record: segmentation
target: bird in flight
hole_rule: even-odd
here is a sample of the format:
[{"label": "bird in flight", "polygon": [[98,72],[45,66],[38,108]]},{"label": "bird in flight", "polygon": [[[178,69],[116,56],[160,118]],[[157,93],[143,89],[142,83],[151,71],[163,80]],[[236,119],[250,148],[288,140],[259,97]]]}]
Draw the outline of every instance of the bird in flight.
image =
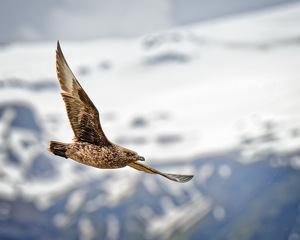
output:
[{"label": "bird in flight", "polygon": [[56,67],[57,75],[61,88],[64,92],[61,93],[63,99],[65,103],[67,113],[74,136],[72,143],[65,143],[54,141],[50,141],[49,151],[58,156],[66,158],[70,158],[80,163],[98,168],[113,169],[128,166],[140,171],[153,174],[158,174],[176,182],[186,182],[192,179],[194,175],[189,175],[171,174],[163,173],[140,162],[145,160],[144,157],[138,155],[136,152],[113,143],[108,140],[103,131],[100,124],[99,115],[98,111],[72,72],[65,59],[60,47],[59,41],[57,42],[56,59]]}]

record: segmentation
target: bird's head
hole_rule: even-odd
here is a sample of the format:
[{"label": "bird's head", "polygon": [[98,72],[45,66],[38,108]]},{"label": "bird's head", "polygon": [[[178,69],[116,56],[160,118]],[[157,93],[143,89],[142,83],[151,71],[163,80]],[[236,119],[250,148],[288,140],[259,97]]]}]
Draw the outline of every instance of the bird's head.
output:
[{"label": "bird's head", "polygon": [[145,161],[145,158],[141,156],[139,156],[136,152],[126,148],[122,147],[121,148],[121,152],[122,158],[123,158],[130,162],[139,161]]}]

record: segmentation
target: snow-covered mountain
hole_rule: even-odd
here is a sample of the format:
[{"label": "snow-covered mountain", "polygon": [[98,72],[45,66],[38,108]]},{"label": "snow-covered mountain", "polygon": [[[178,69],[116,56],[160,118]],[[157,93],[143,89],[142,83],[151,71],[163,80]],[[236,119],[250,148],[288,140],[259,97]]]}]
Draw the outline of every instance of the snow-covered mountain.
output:
[{"label": "snow-covered mountain", "polygon": [[104,170],[87,167],[69,159],[58,158],[47,151],[49,140],[71,141],[72,133],[68,122],[55,73],[55,42],[11,45],[0,48],[0,239],[298,239],[300,235],[299,216],[300,193],[298,189],[300,164],[300,125],[299,100],[300,20],[300,4],[296,4],[261,12],[155,33],[135,39],[116,39],[81,42],[61,42],[63,52],[75,74],[99,110],[102,126],[108,138],[145,156],[148,164],[166,172],[195,173],[195,178],[185,185],[171,182],[158,176],[143,174],[132,169]]}]

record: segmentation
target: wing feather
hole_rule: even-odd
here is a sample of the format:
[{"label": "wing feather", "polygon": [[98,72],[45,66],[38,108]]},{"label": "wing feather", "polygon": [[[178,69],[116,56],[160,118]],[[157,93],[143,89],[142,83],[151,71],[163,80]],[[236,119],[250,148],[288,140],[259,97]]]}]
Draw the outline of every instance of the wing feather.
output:
[{"label": "wing feather", "polygon": [[171,180],[176,182],[180,182],[182,183],[186,182],[190,180],[194,177],[193,175],[189,175],[171,174],[163,173],[153,168],[139,162],[134,162],[130,164],[129,165],[129,166],[137,170],[146,172],[147,173],[154,174],[158,174],[167,178]]},{"label": "wing feather", "polygon": [[74,134],[74,141],[83,141],[102,146],[111,144],[105,135],[101,127],[99,117],[99,113],[97,109],[77,80],[66,61],[64,56],[61,50],[59,42],[57,42],[56,59],[56,67],[58,79],[62,90],[63,90],[62,96],[65,103],[66,107],[67,114]]}]

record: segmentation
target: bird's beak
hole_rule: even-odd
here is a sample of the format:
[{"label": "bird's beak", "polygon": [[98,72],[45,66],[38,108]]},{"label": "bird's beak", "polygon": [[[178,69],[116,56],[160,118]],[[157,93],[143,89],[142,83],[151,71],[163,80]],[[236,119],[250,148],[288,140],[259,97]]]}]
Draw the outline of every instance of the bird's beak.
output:
[{"label": "bird's beak", "polygon": [[145,161],[145,158],[141,156],[139,156],[135,159],[138,161]]}]

